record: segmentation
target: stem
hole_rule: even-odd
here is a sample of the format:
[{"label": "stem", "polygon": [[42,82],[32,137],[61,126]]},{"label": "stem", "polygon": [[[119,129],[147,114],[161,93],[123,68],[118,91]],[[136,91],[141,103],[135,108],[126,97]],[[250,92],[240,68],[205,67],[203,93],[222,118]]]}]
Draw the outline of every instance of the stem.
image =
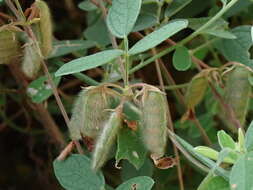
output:
[{"label": "stem", "polygon": [[124,83],[125,83],[124,85],[125,87],[129,85],[129,53],[128,55],[129,46],[127,37],[125,37],[124,40],[124,44],[125,52],[124,56],[125,60],[125,67],[124,65],[125,69],[125,78]]}]

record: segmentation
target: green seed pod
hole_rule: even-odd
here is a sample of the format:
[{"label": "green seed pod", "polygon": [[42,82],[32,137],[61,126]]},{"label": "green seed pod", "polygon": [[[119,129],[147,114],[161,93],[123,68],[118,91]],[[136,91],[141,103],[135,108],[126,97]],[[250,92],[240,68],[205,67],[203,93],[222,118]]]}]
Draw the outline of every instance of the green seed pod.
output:
[{"label": "green seed pod", "polygon": [[24,54],[24,58],[22,64],[22,70],[27,77],[31,79],[35,79],[38,74],[41,68],[41,63],[42,59],[38,52],[38,50],[35,43],[32,39],[29,39],[27,44],[25,45]]},{"label": "green seed pod", "polygon": [[92,163],[92,169],[94,169],[96,171],[102,167],[107,160],[112,146],[116,139],[116,137],[120,129],[122,123],[122,119],[121,116],[122,112],[121,107],[118,107],[111,115],[109,119],[105,124],[101,133],[97,140],[93,154]]},{"label": "green seed pod", "polygon": [[204,73],[199,73],[192,79],[188,88],[186,92],[185,99],[187,108],[190,109],[194,109],[195,106],[199,104],[202,100],[205,94],[208,84],[208,82],[206,76],[202,74]]},{"label": "green seed pod", "polygon": [[[232,108],[236,117],[242,126],[244,125],[246,116],[248,111],[249,102],[251,91],[251,86],[248,80],[249,72],[247,69],[241,66],[236,66],[236,68],[229,73],[225,88],[224,100],[226,104],[230,105]],[[236,133],[238,131],[237,130],[233,125],[226,121],[228,121],[228,120],[225,115],[224,119],[229,129]],[[224,112],[224,110],[221,111]]]},{"label": "green seed pod", "polygon": [[40,20],[39,27],[40,25],[41,37],[41,51],[44,57],[45,57],[49,56],[53,48],[52,46],[53,38],[53,28],[51,19],[51,15],[50,10],[48,6],[44,1],[40,0],[36,0],[35,5],[39,10]]},{"label": "green seed pod", "polygon": [[72,139],[76,140],[81,138],[81,136],[85,136],[96,139],[104,125],[110,115],[106,109],[112,109],[117,105],[118,95],[115,91],[104,86],[97,87],[90,87],[82,91],[79,95],[75,104],[74,105],[72,117],[69,125],[70,127],[70,135]]},{"label": "green seed pod", "polygon": [[165,148],[167,143],[167,137],[168,111],[168,107],[166,97],[160,90],[154,87],[147,89],[142,98],[142,114],[141,133],[143,140],[144,143],[147,148],[152,154],[154,157],[158,158],[163,156],[165,152]]},{"label": "green seed pod", "polygon": [[19,43],[16,35],[15,32],[14,32],[7,30],[2,30],[4,31],[0,31],[0,64],[8,64],[12,62],[19,57],[21,53],[20,52],[20,45]]}]

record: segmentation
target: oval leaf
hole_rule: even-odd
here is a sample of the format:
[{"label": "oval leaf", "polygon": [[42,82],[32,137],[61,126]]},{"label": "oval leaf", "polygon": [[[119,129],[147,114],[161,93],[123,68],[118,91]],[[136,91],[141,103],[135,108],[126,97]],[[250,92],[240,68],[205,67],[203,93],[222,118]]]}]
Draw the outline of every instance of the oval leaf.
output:
[{"label": "oval leaf", "polygon": [[[51,85],[50,85],[46,76],[43,76],[39,78],[30,83],[27,89],[27,93],[29,97],[30,96],[32,100],[32,102],[37,103],[41,103],[50,97],[53,93],[53,91]],[[61,78],[60,77],[56,77],[52,76],[53,81],[56,87],[60,82]]]},{"label": "oval leaf", "polygon": [[191,57],[187,48],[182,46],[181,46],[177,48],[173,56],[173,66],[179,71],[184,71],[188,70],[191,66],[192,63],[191,58]]},{"label": "oval leaf", "polygon": [[63,41],[57,41],[53,43],[53,50],[48,58],[53,58],[58,57],[74,52],[90,48],[95,46],[96,45],[95,42],[87,40],[65,40]]},{"label": "oval leaf", "polygon": [[198,188],[197,190],[230,190],[229,185],[229,183],[223,178],[219,176],[208,175],[202,182]]},{"label": "oval leaf", "polygon": [[117,188],[116,190],[128,190],[132,189],[145,190],[151,190],[151,189],[154,184],[154,182],[152,178],[145,176],[139,176],[141,177],[136,177],[129,180],[125,182],[118,187]]},{"label": "oval leaf", "polygon": [[250,152],[238,159],[234,166],[232,168],[230,176],[230,184],[231,190],[252,190],[253,188],[253,165],[253,152]]},{"label": "oval leaf", "polygon": [[151,33],[138,42],[129,50],[129,54],[132,55],[143,52],[154,47],[173,35],[178,32],[187,27],[189,21],[182,19],[180,20],[173,21],[164,26],[157,30]]},{"label": "oval leaf", "polygon": [[112,34],[119,38],[123,38],[127,36],[131,31],[136,21],[140,11],[142,1],[140,0],[113,0],[112,5],[112,6],[109,10],[109,12],[107,18],[107,25],[110,30]]},{"label": "oval leaf", "polygon": [[222,130],[217,133],[218,139],[219,144],[221,148],[231,148],[232,150],[236,148],[236,145],[234,141],[231,136],[230,136],[224,131]]},{"label": "oval leaf", "polygon": [[92,3],[88,0],[86,0],[78,4],[78,6],[81,10],[86,11],[92,11],[97,10],[97,6]]},{"label": "oval leaf", "polygon": [[92,55],[76,59],[62,66],[55,74],[56,76],[60,76],[69,74],[76,73],[94,68],[100,66],[109,62],[123,54],[123,51],[121,50],[106,50]]},{"label": "oval leaf", "polygon": [[96,173],[92,170],[91,169],[91,163],[89,158],[83,155],[73,154],[63,161],[55,160],[53,164],[54,168],[54,172],[59,182],[62,186],[68,190],[100,190],[104,189],[105,183],[104,178],[101,172],[97,173]]},{"label": "oval leaf", "polygon": [[147,151],[144,145],[142,144],[139,132],[133,131],[126,127],[125,127],[121,129],[118,135],[117,150],[116,156],[116,160],[117,164],[121,159],[126,159],[135,166],[136,169],[140,169],[140,168],[144,163],[146,157]]},{"label": "oval leaf", "polygon": [[191,3],[192,0],[175,0],[177,1],[172,1],[171,5],[170,3],[169,5],[165,11],[165,15],[168,17],[170,17],[176,14],[177,13],[190,3]]}]

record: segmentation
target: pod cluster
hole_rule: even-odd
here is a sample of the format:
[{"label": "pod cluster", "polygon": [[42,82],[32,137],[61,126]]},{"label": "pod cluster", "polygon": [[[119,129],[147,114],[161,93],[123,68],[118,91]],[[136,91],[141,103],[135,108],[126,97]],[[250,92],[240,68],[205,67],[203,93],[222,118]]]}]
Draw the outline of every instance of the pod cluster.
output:
[{"label": "pod cluster", "polygon": [[[141,93],[137,92],[130,97],[125,94],[108,87],[108,84],[95,87],[89,87],[81,91],[74,105],[72,116],[69,127],[70,127],[70,135],[73,140],[78,140],[83,138],[81,137],[89,137],[95,140],[95,145],[92,157],[92,168],[96,170],[100,169],[107,160],[111,152],[112,146],[115,144],[118,133],[123,126],[125,127],[124,122],[133,124],[137,127],[140,127],[141,135],[143,143],[153,156],[151,157],[159,158],[164,156],[167,140],[167,121],[168,107],[165,94],[161,92],[158,88],[148,85],[144,85]],[[130,130],[135,131],[135,128],[130,126],[129,124]]]}]

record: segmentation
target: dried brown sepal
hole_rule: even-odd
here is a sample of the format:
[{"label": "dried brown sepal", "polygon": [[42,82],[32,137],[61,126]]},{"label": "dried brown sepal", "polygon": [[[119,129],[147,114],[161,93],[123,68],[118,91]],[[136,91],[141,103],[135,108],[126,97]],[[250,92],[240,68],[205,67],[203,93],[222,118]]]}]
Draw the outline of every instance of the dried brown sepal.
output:
[{"label": "dried brown sepal", "polygon": [[167,157],[157,158],[153,155],[150,156],[153,161],[155,166],[157,167],[155,168],[164,169],[168,169],[174,167],[177,163],[176,159],[171,157]]}]

